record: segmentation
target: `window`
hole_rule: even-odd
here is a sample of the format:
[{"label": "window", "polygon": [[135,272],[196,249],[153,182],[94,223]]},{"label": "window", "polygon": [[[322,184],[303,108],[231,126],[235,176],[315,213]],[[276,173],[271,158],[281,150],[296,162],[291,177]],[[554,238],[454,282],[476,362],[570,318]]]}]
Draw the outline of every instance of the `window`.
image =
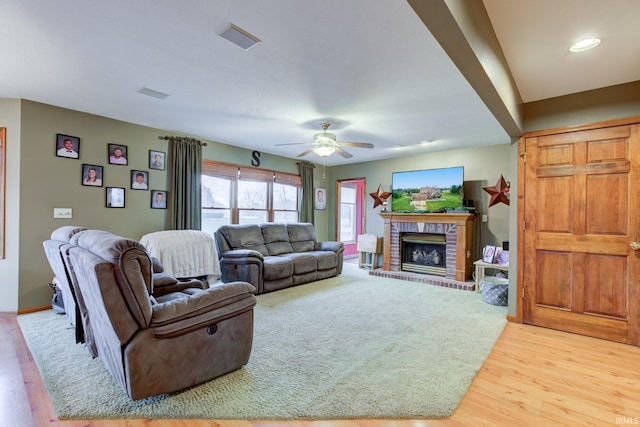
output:
[{"label": "window", "polygon": [[341,188],[340,197],[340,221],[339,240],[343,242],[356,242],[356,209],[357,187],[344,184]]},{"label": "window", "polygon": [[203,171],[202,180],[202,206],[201,229],[212,233],[221,225],[231,223],[232,189],[232,181],[230,178],[207,175]]},{"label": "window", "polygon": [[296,186],[284,184],[274,183],[273,186],[273,208],[274,222],[284,223],[289,222],[297,222],[299,217],[298,214],[298,197],[300,186]]},{"label": "window", "polygon": [[247,167],[209,160],[204,160],[202,176],[202,230],[213,234],[222,224],[257,224],[269,222],[297,222],[299,217],[299,196],[301,189],[301,179],[299,175],[290,174],[263,169]]}]

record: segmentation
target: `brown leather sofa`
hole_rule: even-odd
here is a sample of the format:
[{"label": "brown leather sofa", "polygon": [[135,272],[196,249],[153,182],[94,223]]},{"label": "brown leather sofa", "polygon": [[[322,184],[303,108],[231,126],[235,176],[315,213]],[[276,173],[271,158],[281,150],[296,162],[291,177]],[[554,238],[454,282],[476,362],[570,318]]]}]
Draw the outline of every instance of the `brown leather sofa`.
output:
[{"label": "brown leather sofa", "polygon": [[267,223],[259,225],[221,225],[214,234],[220,261],[222,282],[237,281],[245,281],[251,283],[259,294],[336,276],[342,273],[344,247],[343,243],[335,241],[317,242],[313,223]]},{"label": "brown leather sofa", "polygon": [[253,308],[256,303],[253,286],[245,282],[235,282],[217,285],[207,289],[191,288],[177,292],[170,292],[157,298],[153,296],[152,261],[144,247],[140,243],[100,230],[86,230],[72,236],[67,251],[69,263],[89,316],[98,356],[123,390],[134,400],[180,390],[209,380],[242,367],[249,360],[253,335]]}]

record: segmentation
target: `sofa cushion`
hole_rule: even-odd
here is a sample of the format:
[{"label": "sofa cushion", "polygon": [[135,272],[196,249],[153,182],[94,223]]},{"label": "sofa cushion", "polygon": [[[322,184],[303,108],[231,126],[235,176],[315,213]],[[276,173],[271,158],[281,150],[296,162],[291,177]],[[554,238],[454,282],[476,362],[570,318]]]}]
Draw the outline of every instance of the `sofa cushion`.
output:
[{"label": "sofa cushion", "polygon": [[317,264],[316,257],[308,252],[301,253],[295,253],[285,254],[281,256],[292,260],[294,265],[293,272],[296,275],[314,272],[317,270]]},{"label": "sofa cushion", "polygon": [[220,227],[218,231],[223,234],[231,249],[251,249],[259,252],[264,256],[270,255],[265,245],[262,233],[259,225],[253,224],[249,224],[247,225],[233,225]]},{"label": "sofa cushion", "polygon": [[286,225],[289,236],[289,240],[295,253],[312,251],[315,249],[316,241],[315,230],[313,224],[309,223],[291,223]]},{"label": "sofa cushion", "polygon": [[264,241],[270,256],[275,256],[288,253],[292,253],[293,249],[289,241],[289,235],[285,224],[267,223],[269,224],[262,224],[261,227]]},{"label": "sofa cushion", "polygon": [[294,272],[294,264],[292,260],[286,257],[274,256],[266,256],[264,259],[264,263],[263,280],[268,281],[277,280],[293,276]]},{"label": "sofa cushion", "polygon": [[338,264],[338,254],[334,252],[330,251],[314,251],[310,252],[316,259],[318,270],[327,270],[336,268]]}]

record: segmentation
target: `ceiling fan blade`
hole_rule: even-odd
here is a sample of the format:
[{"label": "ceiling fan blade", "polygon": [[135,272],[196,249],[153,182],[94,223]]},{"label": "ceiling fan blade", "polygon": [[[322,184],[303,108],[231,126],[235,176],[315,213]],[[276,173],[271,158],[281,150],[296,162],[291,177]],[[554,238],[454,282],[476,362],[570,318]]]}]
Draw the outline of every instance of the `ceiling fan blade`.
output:
[{"label": "ceiling fan blade", "polygon": [[354,142],[339,142],[340,145],[345,146],[353,147],[366,148],[374,148],[374,146],[372,143]]},{"label": "ceiling fan blade", "polygon": [[280,146],[297,145],[304,145],[313,144],[311,143],[283,143],[279,144],[275,144],[275,146]]},{"label": "ceiling fan blade", "polygon": [[302,157],[312,152],[314,148],[315,147],[312,147],[303,152],[298,155],[297,157]]},{"label": "ceiling fan blade", "polygon": [[335,147],[335,152],[342,156],[343,157],[348,159],[353,157],[353,155],[351,154],[339,147]]}]

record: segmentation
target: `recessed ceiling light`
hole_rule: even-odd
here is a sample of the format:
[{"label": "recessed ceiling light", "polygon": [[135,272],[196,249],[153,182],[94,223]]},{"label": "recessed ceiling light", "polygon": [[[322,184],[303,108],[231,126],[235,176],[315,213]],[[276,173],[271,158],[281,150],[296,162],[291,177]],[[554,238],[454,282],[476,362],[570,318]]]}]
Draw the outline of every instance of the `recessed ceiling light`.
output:
[{"label": "recessed ceiling light", "polygon": [[159,99],[163,100],[170,95],[155,90],[144,87],[140,89],[139,88],[138,93],[149,96]]},{"label": "recessed ceiling light", "polygon": [[601,41],[599,38],[587,38],[577,42],[568,49],[572,52],[580,52],[588,50],[593,48],[599,45]]},{"label": "recessed ceiling light", "polygon": [[225,39],[235,44],[243,49],[247,50],[261,41],[261,40],[246,31],[235,25],[231,24],[229,28],[223,32],[220,36]]}]

